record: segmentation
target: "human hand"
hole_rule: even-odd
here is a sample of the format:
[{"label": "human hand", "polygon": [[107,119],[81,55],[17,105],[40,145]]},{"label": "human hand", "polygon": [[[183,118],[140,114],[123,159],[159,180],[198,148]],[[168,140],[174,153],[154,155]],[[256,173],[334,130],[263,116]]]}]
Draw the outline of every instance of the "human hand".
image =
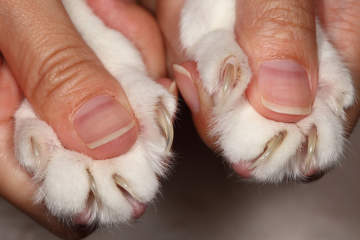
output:
[{"label": "human hand", "polygon": [[[107,71],[94,53],[86,44],[74,27],[60,1],[9,1],[0,2],[0,50],[4,56],[6,64],[1,67],[2,75],[0,79],[4,84],[3,106],[0,106],[2,114],[2,131],[0,135],[3,139],[1,148],[4,152],[1,156],[3,179],[0,192],[2,196],[37,220],[47,228],[64,237],[71,238],[80,235],[76,231],[72,231],[58,223],[56,219],[49,216],[43,205],[33,205],[33,195],[38,187],[30,181],[30,177],[15,161],[13,151],[13,114],[20,100],[19,95],[15,82],[17,83],[39,117],[47,122],[56,132],[64,147],[83,153],[95,159],[103,159],[125,154],[132,146],[137,138],[139,130],[138,123],[124,91],[116,79]],[[132,1],[98,1],[94,0],[88,2],[96,13],[112,28],[123,33],[139,49],[149,74],[154,79],[160,79],[159,82],[168,88],[171,82],[164,77],[166,72],[162,42],[157,26],[153,18]],[[108,101],[108,109],[102,109],[115,115],[108,124],[118,128],[126,127],[130,123],[135,122],[134,126],[122,135],[100,146],[93,148],[88,147],[88,138],[102,137],[108,129],[101,129],[104,125],[88,128],[82,121],[76,121],[78,111],[83,111],[82,107],[99,95],[107,96]],[[99,114],[93,113],[86,121],[90,122],[100,118]],[[86,229],[88,234],[94,229]]]}]

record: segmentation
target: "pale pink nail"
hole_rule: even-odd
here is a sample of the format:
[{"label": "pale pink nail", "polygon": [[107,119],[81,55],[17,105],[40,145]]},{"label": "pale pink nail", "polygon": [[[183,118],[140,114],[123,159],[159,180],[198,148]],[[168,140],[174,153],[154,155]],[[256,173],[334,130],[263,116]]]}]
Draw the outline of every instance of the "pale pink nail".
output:
[{"label": "pale pink nail", "polygon": [[295,61],[291,60],[273,60],[262,63],[258,76],[258,84],[261,96],[261,101],[264,107],[268,108],[270,110],[278,113],[294,115],[307,115],[311,113],[313,101],[311,91],[311,83],[305,69]]},{"label": "pale pink nail", "polygon": [[74,127],[80,137],[89,149],[94,149],[109,143],[119,138],[124,135],[135,127],[135,121],[126,109],[116,100],[112,97],[103,95],[102,96],[98,96],[91,99],[80,107],[74,115]]}]

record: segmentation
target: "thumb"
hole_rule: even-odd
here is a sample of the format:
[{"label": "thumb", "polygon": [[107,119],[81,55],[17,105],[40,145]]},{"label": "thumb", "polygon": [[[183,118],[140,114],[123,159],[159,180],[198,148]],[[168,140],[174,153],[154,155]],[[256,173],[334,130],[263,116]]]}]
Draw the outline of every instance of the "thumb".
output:
[{"label": "thumb", "polygon": [[248,98],[253,107],[263,116],[273,120],[285,122],[295,122],[310,114],[316,92],[318,73],[317,53],[315,23],[314,1],[310,0],[299,1],[295,0],[271,0],[267,1],[237,0],[237,11],[236,34],[239,43],[244,49],[248,56],[254,75],[253,79],[247,91]]},{"label": "thumb", "polygon": [[50,1],[46,0],[36,1],[13,1],[1,1],[0,6],[0,48],[11,70],[24,93],[38,115],[42,119],[52,126],[65,147],[81,152],[97,159],[109,158],[127,152],[136,140],[138,129],[137,122],[124,92],[118,82],[108,73],[92,51],[87,46],[73,26],[60,1]]}]

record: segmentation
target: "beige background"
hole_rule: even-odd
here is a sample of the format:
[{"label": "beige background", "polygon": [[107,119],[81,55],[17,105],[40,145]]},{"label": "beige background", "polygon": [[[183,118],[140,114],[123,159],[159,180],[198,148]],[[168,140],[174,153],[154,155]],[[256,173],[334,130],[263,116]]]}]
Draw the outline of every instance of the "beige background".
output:
[{"label": "beige background", "polygon": [[[349,147],[342,166],[333,171],[318,182],[305,185],[299,184],[275,185],[260,185],[243,182],[231,174],[220,158],[216,158],[200,141],[191,125],[188,115],[182,114],[176,125],[177,134],[175,149],[178,154],[177,162],[172,175],[164,184],[161,195],[140,221],[131,226],[122,226],[117,229],[99,231],[91,236],[90,240],[109,239],[185,240],[190,239],[203,240],[215,240],[219,239],[234,240],[244,239],[249,240],[304,240],[338,240],[342,239],[349,240],[360,239],[360,174],[360,164],[358,160],[360,151],[360,127],[358,127],[350,140]],[[0,240],[20,240],[49,240],[57,239],[4,201],[0,199]]]}]

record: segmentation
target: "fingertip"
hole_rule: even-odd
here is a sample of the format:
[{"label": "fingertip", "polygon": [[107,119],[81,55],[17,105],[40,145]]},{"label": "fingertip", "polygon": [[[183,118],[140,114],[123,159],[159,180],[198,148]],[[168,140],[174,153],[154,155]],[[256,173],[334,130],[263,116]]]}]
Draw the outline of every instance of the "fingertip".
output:
[{"label": "fingertip", "polygon": [[196,76],[196,69],[193,63],[187,62],[189,63],[179,64],[174,64],[173,67],[173,71],[176,83],[185,101],[189,107],[191,111],[195,114],[199,112],[200,110],[200,102],[198,90],[196,84],[194,80],[194,76]]},{"label": "fingertip", "polygon": [[175,78],[176,83],[181,94],[185,102],[191,111],[194,123],[200,136],[209,148],[216,149],[215,143],[216,141],[216,136],[209,135],[209,127],[211,126],[213,106],[212,98],[203,87],[200,78],[200,76],[197,70],[197,66],[196,62],[192,61],[188,61],[181,64],[173,64],[173,74]]}]

